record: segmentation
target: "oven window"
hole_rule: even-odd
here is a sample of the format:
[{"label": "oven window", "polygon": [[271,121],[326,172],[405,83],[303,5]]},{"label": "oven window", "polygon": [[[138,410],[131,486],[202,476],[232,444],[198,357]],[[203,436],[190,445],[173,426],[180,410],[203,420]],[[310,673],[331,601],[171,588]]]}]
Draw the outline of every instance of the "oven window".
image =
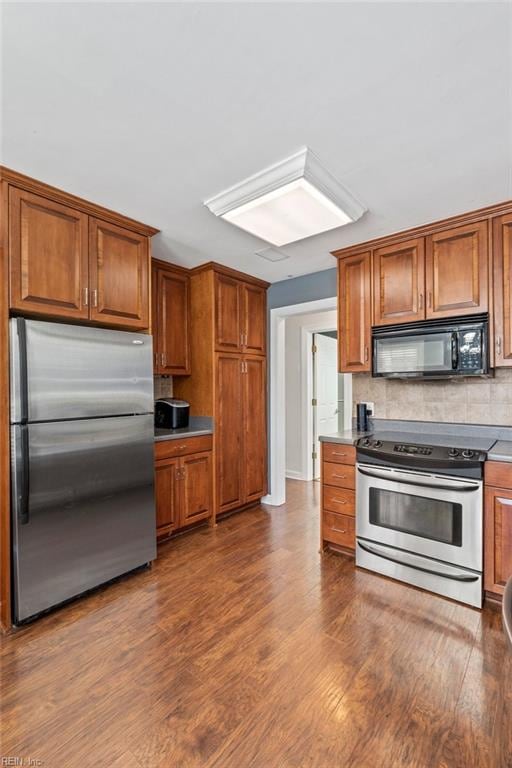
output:
[{"label": "oven window", "polygon": [[456,546],[462,546],[462,505],[437,499],[422,497],[376,488],[370,488],[369,498],[370,514],[370,523],[381,527],[422,537],[428,539]]}]

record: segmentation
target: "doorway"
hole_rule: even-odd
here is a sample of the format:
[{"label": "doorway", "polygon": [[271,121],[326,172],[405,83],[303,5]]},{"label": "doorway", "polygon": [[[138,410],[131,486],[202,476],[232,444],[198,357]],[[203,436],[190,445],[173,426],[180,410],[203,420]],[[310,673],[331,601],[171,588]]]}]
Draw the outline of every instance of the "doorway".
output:
[{"label": "doorway", "polygon": [[314,481],[320,478],[320,447],[319,436],[333,434],[340,430],[340,415],[343,422],[343,376],[338,375],[338,353],[337,330],[313,333],[311,350],[312,360],[312,422],[313,430],[312,475]]}]

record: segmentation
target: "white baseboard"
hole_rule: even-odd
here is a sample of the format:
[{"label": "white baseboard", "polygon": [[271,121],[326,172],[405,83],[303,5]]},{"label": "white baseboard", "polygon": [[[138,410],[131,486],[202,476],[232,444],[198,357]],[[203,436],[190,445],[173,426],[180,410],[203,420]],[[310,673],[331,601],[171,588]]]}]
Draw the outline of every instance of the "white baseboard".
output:
[{"label": "white baseboard", "polygon": [[286,502],[285,496],[280,497],[270,494],[268,494],[261,499],[261,503],[271,506],[280,506]]},{"label": "white baseboard", "polygon": [[289,479],[301,480],[305,479],[302,473],[298,471],[290,470],[286,470],[285,473],[285,477]]}]

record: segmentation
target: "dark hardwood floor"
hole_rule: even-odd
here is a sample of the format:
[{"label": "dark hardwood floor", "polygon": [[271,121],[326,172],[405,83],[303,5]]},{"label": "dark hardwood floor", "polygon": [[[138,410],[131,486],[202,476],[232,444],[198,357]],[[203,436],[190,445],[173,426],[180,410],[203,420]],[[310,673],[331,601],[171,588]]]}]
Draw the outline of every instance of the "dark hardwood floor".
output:
[{"label": "dark hardwood floor", "polygon": [[2,639],[2,755],[40,760],[45,768],[147,768],[331,768],[357,767],[486,768],[512,766],[512,655],[506,650],[499,611],[487,607],[482,613],[354,568],[353,562],[341,556],[318,554],[318,483],[288,482],[289,503],[281,508],[257,508],[163,545],[154,568],[123,580]]}]

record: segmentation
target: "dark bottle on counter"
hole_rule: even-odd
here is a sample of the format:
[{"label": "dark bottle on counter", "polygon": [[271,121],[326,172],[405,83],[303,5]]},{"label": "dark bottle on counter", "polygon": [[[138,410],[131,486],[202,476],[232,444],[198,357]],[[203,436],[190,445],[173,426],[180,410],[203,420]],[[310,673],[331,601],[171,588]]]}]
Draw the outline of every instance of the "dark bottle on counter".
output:
[{"label": "dark bottle on counter", "polygon": [[363,432],[368,431],[369,422],[368,421],[369,412],[366,403],[357,403],[356,408],[357,417],[356,421],[357,431]]}]

